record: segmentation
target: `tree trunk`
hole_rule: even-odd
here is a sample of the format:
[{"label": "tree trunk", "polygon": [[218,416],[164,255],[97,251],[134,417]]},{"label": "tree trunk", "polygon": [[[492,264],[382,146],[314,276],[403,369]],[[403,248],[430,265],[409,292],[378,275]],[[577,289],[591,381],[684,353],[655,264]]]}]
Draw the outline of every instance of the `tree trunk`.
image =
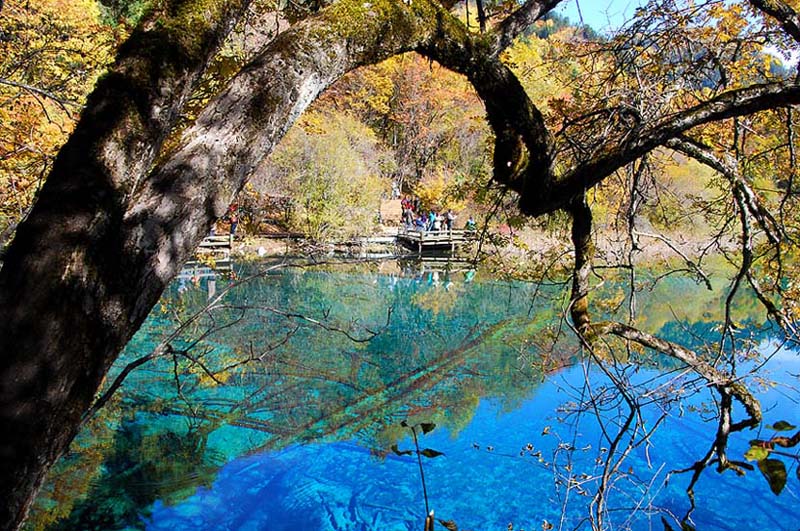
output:
[{"label": "tree trunk", "polygon": [[[165,12],[152,16],[154,31],[139,31],[124,47],[114,69],[97,87],[72,138],[63,148],[29,218],[19,228],[0,273],[0,470],[0,529],[18,529],[48,469],[67,448],[112,362],[146,317],[164,289],[251,173],[318,94],[350,69],[426,45],[446,31],[457,31],[460,23],[436,3],[424,1],[367,3],[343,0],[279,36],[256,60],[242,70],[184,133],[180,145],[167,160],[147,173],[193,84],[242,7],[201,11],[189,1],[174,0],[170,16],[190,18],[164,24]],[[207,31],[194,41],[188,35],[198,11],[214,20],[202,20]]]},{"label": "tree trunk", "polygon": [[29,218],[19,226],[0,273],[0,478],[0,529],[17,529],[48,469],[68,446],[112,362],[148,314],[162,292],[253,171],[318,94],[348,71],[410,50],[417,51],[468,77],[485,103],[489,122],[495,132],[494,177],[520,193],[523,211],[535,215],[559,209],[628,162],[697,125],[800,101],[800,86],[788,81],[728,91],[692,108],[632,130],[596,156],[555,173],[550,135],[538,110],[531,103],[514,74],[496,58],[528,26],[561,0],[528,0],[487,35],[469,35],[463,23],[446,11],[450,1],[414,0],[340,0],[278,36],[204,110],[171,154],[161,153],[163,143],[206,66],[250,0],[164,0],[121,49],[114,67],[98,84],[71,139],[62,150]]},{"label": "tree trunk", "polygon": [[203,10],[197,5],[201,0],[171,0],[162,3],[120,49],[114,67],[99,81],[69,142],[63,147],[29,217],[19,227],[0,270],[0,478],[0,529],[18,529],[49,467],[68,446],[107,369],[150,310],[140,305],[155,300],[168,279],[162,277],[142,283],[142,276],[153,276],[133,268],[131,258],[124,249],[124,212],[213,54],[245,9],[247,1],[202,1]]}]

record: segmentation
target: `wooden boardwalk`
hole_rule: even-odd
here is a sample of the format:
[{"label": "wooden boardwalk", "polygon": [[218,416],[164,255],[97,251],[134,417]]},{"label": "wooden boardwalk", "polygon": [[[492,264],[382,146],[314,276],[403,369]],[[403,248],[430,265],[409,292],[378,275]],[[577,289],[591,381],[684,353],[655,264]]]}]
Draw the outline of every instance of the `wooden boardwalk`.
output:
[{"label": "wooden boardwalk", "polygon": [[471,241],[475,238],[475,231],[470,231],[458,229],[433,231],[423,231],[408,229],[401,229],[398,233],[397,240],[408,248],[416,250],[421,255],[428,251],[438,251],[447,250],[453,252],[462,245]]},{"label": "wooden boardwalk", "polygon": [[224,234],[222,235],[211,235],[206,237],[199,245],[197,249],[198,253],[207,252],[221,252],[230,255],[234,239],[234,234]]},{"label": "wooden boardwalk", "polygon": [[231,261],[230,257],[234,239],[234,234],[223,234],[221,235],[210,235],[203,239],[196,249],[194,257],[184,264],[184,268],[189,268],[204,265],[214,264],[215,269],[222,270],[231,270]]}]

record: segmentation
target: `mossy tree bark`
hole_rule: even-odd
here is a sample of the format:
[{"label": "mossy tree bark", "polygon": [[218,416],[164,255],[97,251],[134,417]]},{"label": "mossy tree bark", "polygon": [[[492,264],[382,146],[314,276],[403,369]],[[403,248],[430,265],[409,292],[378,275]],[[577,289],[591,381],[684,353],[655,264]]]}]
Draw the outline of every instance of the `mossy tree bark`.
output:
[{"label": "mossy tree bark", "polygon": [[[161,4],[122,47],[115,65],[97,86],[71,139],[63,148],[29,218],[19,228],[0,271],[0,431],[0,529],[18,529],[48,469],[67,448],[112,362],[145,318],[165,288],[252,171],[317,95],[349,70],[408,51],[430,49],[443,39],[460,45],[439,55],[456,54],[473,47],[470,34],[441,4],[427,1],[338,1],[279,36],[216,97],[183,136],[178,148],[165,156],[161,146],[211,58],[247,5],[247,1],[174,0]],[[525,11],[539,17],[552,2],[534,2]]]},{"label": "mossy tree bark", "polygon": [[528,0],[487,34],[472,34],[447,9],[449,3],[426,0],[338,0],[278,36],[212,100],[171,153],[162,153],[163,143],[213,55],[248,4],[248,0],[164,0],[121,48],[117,61],[92,94],[76,131],[62,150],[29,218],[21,224],[0,271],[0,476],[0,529],[17,529],[48,469],[68,446],[112,362],[148,314],[162,292],[253,171],[315,97],[347,71],[409,51],[417,51],[468,77],[485,103],[488,120],[495,132],[495,178],[519,192],[522,210],[535,215],[568,206],[586,190],[627,163],[697,125],[766,108],[800,102],[800,87],[789,81],[726,92],[695,107],[633,130],[592,159],[556,174],[549,131],[514,75],[497,57],[531,23],[557,5],[561,0]]},{"label": "mossy tree bark", "polygon": [[133,266],[131,254],[124,249],[124,212],[132,204],[137,184],[141,182],[211,57],[246,7],[246,1],[172,0],[161,4],[119,50],[115,65],[98,84],[70,141],[63,147],[27,221],[21,224],[0,271],[0,478],[0,529],[13,529],[18,527],[48,468],[69,444],[80,420],[111,362],[138,326],[150,303],[161,289]]}]

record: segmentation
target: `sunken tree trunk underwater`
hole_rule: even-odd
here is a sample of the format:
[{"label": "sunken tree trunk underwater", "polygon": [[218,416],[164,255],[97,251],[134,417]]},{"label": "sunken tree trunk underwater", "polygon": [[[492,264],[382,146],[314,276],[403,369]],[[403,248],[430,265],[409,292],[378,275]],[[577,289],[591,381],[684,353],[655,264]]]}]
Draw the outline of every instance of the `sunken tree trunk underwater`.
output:
[{"label": "sunken tree trunk underwater", "polygon": [[[348,71],[414,50],[467,77],[485,103],[488,121],[495,133],[494,178],[519,193],[522,211],[536,215],[574,206],[585,190],[632,161],[698,125],[800,102],[800,84],[785,80],[724,91],[689,108],[632,128],[588,159],[555,167],[551,136],[538,109],[530,101],[512,71],[499,60],[500,53],[539,18],[562,0],[528,0],[486,33],[472,34],[449,10],[453,3],[428,0],[337,0],[280,34],[237,74],[183,133],[176,148],[165,154],[163,146],[198,81],[228,33],[247,8],[250,0],[163,0],[120,49],[116,62],[96,87],[70,140],[62,149],[29,217],[20,225],[0,271],[0,475],[0,529],[18,529],[49,468],[69,446],[108,369],[215,220],[296,119],[320,93]],[[609,333],[646,343],[623,326],[592,324],[587,313],[579,328],[599,334]],[[728,381],[714,381],[740,399]],[[775,0],[752,4],[783,4]]]},{"label": "sunken tree trunk underwater", "polygon": [[[151,310],[165,288],[253,171],[296,119],[321,92],[348,71],[408,51],[436,48],[433,43],[444,37],[464,43],[471,39],[461,23],[438,3],[420,0],[410,3],[388,0],[373,4],[342,0],[284,31],[231,81],[183,134],[178,148],[165,157],[161,146],[210,59],[247,6],[247,2],[172,0],[148,17],[122,47],[111,71],[99,82],[72,137],[62,149],[28,219],[20,225],[0,271],[0,474],[0,529],[18,529],[49,468],[71,443],[111,364]],[[552,2],[532,2],[524,10],[538,18]]]}]

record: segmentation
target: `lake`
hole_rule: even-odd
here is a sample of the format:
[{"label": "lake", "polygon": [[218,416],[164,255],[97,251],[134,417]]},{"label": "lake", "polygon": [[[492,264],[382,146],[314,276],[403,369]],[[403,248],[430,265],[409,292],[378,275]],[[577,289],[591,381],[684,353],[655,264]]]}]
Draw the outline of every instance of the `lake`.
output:
[{"label": "lake", "polygon": [[[235,278],[189,270],[171,286],[113,369],[107,385],[130,363],[157,351],[161,353],[129,373],[121,388],[86,426],[45,485],[28,524],[28,529],[269,530],[422,530],[427,512],[464,530],[591,529],[591,519],[602,518],[604,529],[674,529],[691,508],[686,491],[692,473],[670,473],[690,467],[710,450],[716,433],[715,396],[700,379],[668,358],[612,343],[598,351],[606,371],[582,352],[563,318],[569,286],[502,280],[465,266],[386,261],[302,267],[291,265],[238,267]],[[789,477],[777,496],[759,469],[718,474],[712,464],[697,479],[690,521],[697,530],[800,530],[798,450],[794,447],[777,456]],[[727,451],[731,460],[744,462],[750,439],[769,439],[776,432],[765,426],[780,421],[800,423],[797,392],[800,358],[763,324],[764,312],[743,296],[736,309],[738,374],[757,363],[766,363],[745,380],[764,407],[764,427],[731,435]],[[723,294],[710,294],[687,278],[671,277],[637,294],[638,326],[700,350],[718,340]],[[627,307],[625,285],[608,281],[595,296],[607,314],[619,314]],[[634,412],[611,380],[625,381],[637,406]],[[629,414],[633,423],[618,436]]]}]

